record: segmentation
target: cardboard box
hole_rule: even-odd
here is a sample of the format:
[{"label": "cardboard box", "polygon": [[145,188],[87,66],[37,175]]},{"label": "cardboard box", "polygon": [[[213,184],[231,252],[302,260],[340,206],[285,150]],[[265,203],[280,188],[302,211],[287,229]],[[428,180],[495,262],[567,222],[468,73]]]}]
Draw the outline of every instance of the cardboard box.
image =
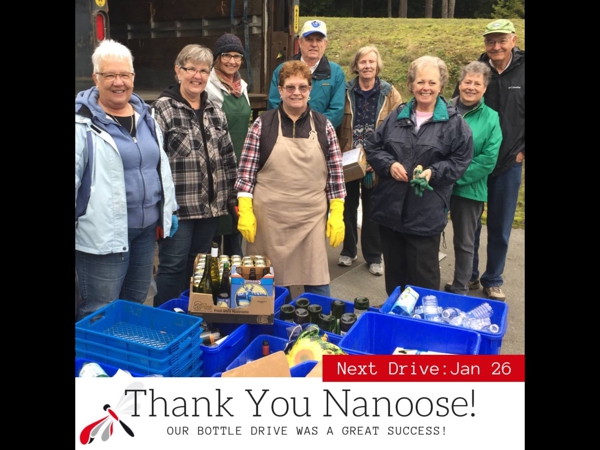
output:
[{"label": "cardboard box", "polygon": [[344,178],[346,183],[352,181],[363,178],[366,174],[367,164],[366,155],[362,147],[358,147],[347,151],[342,154],[343,158],[343,162]]},{"label": "cardboard box", "polygon": [[[232,266],[231,287],[231,299],[234,300],[238,296],[251,295],[250,303],[248,307],[227,308],[215,306],[212,295],[193,292],[193,278],[190,285],[190,294],[187,313],[202,317],[206,322],[219,323],[274,324],[274,302],[275,296],[274,273],[269,260],[265,257],[265,261],[269,269],[269,274],[257,273],[257,280],[248,280],[251,267],[239,267],[242,274],[237,273],[238,266]],[[198,255],[195,261],[195,266],[198,265]]]},{"label": "cardboard box", "polygon": [[278,351],[276,352],[261,358],[247,363],[222,373],[221,377],[291,377],[290,370],[286,355],[283,351]]}]

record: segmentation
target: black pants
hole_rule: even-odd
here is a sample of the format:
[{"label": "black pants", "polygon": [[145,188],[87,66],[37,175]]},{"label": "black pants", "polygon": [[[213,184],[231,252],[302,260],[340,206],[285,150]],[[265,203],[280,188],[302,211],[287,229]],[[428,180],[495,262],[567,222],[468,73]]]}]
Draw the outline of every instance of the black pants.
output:
[{"label": "black pants", "polygon": [[394,289],[399,286],[401,291],[405,289],[406,284],[439,291],[440,283],[439,248],[441,235],[429,236],[419,236],[397,232],[387,227],[380,225],[379,227],[385,264],[385,282],[387,294],[391,295]]},{"label": "black pants", "polygon": [[362,199],[362,215],[361,238],[361,245],[363,256],[367,264],[381,264],[381,243],[378,225],[370,220],[369,216],[371,208],[371,197],[374,189],[368,189],[361,185],[362,179],[346,183],[346,187],[347,195],[345,199],[344,210],[345,238],[344,236],[343,248],[340,254],[352,258],[357,257],[358,229],[358,213],[359,199]]}]

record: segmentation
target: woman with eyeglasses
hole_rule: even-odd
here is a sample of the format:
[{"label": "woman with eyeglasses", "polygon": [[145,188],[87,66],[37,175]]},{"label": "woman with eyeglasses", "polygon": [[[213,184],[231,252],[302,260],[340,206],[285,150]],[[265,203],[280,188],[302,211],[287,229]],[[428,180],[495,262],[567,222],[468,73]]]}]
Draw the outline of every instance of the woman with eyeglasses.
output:
[{"label": "woman with eyeglasses", "polygon": [[157,122],[164,133],[164,144],[171,166],[179,211],[179,229],[173,237],[159,244],[159,263],[156,277],[157,293],[154,299],[154,306],[159,306],[172,298],[176,298],[189,287],[194,268],[194,260],[198,253],[210,253],[212,239],[216,232],[219,218],[228,214],[236,200],[233,185],[235,180],[237,163],[228,129],[228,123],[224,112],[214,103],[208,99],[206,89],[213,61],[212,50],[197,44],[189,44],[182,49],[175,60],[175,77],[177,83],[166,88],[153,105]]},{"label": "woman with eyeglasses", "polygon": [[279,106],[260,115],[251,126],[243,146],[235,188],[238,192],[239,214],[238,228],[248,242],[247,253],[265,255],[271,260],[276,284],[282,286],[303,285],[306,292],[330,297],[330,280],[326,244],[336,247],[344,240],[343,210],[346,193],[343,174],[341,153],[333,125],[324,115],[312,110],[308,104],[312,79],[310,69],[304,62],[294,60],[283,63],[279,75],[278,87],[281,98]]},{"label": "woman with eyeglasses", "polygon": [[127,47],[113,40],[103,40],[92,55],[94,87],[81,92],[76,96],[75,161],[75,194],[76,202],[75,227],[76,271],[81,299],[77,314],[79,320],[118,299],[141,303],[146,300],[152,281],[156,240],[173,235],[177,229],[177,208],[170,165],[164,150],[161,130],[153,119],[149,108],[140,97],[133,93],[134,73],[132,54]]},{"label": "woman with eyeglasses", "polygon": [[398,106],[366,141],[365,149],[368,162],[377,174],[379,179],[371,199],[371,219],[379,225],[379,229],[385,266],[384,270],[386,291],[390,296],[397,286],[402,292],[408,284],[434,290],[440,290],[439,250],[441,235],[447,224],[450,201],[453,185],[465,172],[473,157],[473,141],[471,129],[455,107],[451,105],[441,96],[450,76],[445,62],[438,57],[426,55],[416,59],[410,64],[407,76],[407,86],[414,98]]},{"label": "woman with eyeglasses", "polygon": [[[247,83],[243,80],[239,71],[245,56],[243,45],[239,38],[235,34],[225,33],[216,41],[213,51],[214,62],[206,89],[209,99],[223,110],[227,118],[229,131],[237,160],[239,161],[242,147],[249,127],[251,111],[250,103],[247,91]],[[227,255],[238,255],[243,256],[242,247],[242,236],[237,227],[237,213],[234,208],[229,215],[220,218],[217,234],[214,238],[215,242],[219,243],[223,242],[223,253]]]}]

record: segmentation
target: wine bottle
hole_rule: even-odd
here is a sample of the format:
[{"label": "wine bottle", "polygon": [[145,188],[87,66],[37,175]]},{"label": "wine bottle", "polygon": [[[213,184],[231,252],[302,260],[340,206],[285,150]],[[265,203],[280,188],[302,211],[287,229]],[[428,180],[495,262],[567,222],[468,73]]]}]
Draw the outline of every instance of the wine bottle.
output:
[{"label": "wine bottle", "polygon": [[212,242],[211,247],[211,254],[210,265],[206,266],[205,271],[209,267],[210,276],[212,283],[214,302],[216,306],[217,302],[220,284],[219,263],[219,248],[218,243]]},{"label": "wine bottle", "polygon": [[205,269],[199,284],[199,292],[204,294],[208,294],[213,295],[213,288],[212,281],[210,275],[210,270],[207,269],[210,267],[210,260],[211,256],[207,253],[205,256]]},{"label": "wine bottle", "polygon": [[230,300],[231,292],[231,284],[230,280],[231,272],[230,267],[228,262],[225,262],[223,266],[223,275],[220,284],[217,302],[217,306],[224,307],[233,307],[233,306]]}]

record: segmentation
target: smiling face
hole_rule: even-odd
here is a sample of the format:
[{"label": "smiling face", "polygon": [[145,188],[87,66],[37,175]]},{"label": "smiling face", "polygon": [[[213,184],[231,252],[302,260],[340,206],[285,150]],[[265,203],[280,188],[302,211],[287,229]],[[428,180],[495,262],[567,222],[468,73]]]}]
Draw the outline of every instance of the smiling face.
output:
[{"label": "smiling face", "polygon": [[511,59],[512,50],[516,44],[516,35],[511,33],[491,33],[484,36],[484,43],[487,55],[490,59],[495,67],[504,69]]},{"label": "smiling face", "polygon": [[176,66],[175,69],[177,76],[180,82],[180,92],[185,99],[191,102],[195,102],[199,100],[201,93],[205,90],[211,68],[208,64],[201,62],[194,63],[187,59],[186,62],[183,66]]},{"label": "smiling face", "polygon": [[302,57],[309,67],[317,63],[322,57],[327,47],[327,39],[320,33],[312,33],[305,37],[301,37],[299,40],[299,46]]},{"label": "smiling face", "polygon": [[478,103],[484,95],[486,88],[483,74],[479,73],[467,73],[459,85],[460,102],[467,106],[471,106]]},{"label": "smiling face", "polygon": [[117,76],[114,80],[106,80],[105,74],[131,74],[133,71],[129,62],[125,60],[109,60],[101,62],[99,73],[92,74],[95,84],[99,91],[99,102],[112,112],[117,112],[125,110],[133,92],[134,76],[130,76],[126,81],[121,76]]},{"label": "smiling face", "polygon": [[283,86],[278,86],[284,109],[289,115],[299,115],[307,108],[308,98],[310,94],[310,87],[307,79],[299,75],[293,75],[284,80]]},{"label": "smiling face", "polygon": [[234,51],[221,54],[216,58],[215,63],[215,67],[225,74],[231,78],[238,72],[241,66],[243,59],[243,55]]},{"label": "smiling face", "polygon": [[433,112],[435,108],[435,104],[438,96],[441,90],[440,73],[437,67],[429,65],[425,65],[416,71],[415,81],[410,84],[410,89],[417,103],[417,110],[424,112]]},{"label": "smiling face", "polygon": [[357,64],[358,76],[361,81],[369,83],[376,78],[378,72],[377,61],[377,56],[374,52],[370,52],[363,55],[358,59]]}]

